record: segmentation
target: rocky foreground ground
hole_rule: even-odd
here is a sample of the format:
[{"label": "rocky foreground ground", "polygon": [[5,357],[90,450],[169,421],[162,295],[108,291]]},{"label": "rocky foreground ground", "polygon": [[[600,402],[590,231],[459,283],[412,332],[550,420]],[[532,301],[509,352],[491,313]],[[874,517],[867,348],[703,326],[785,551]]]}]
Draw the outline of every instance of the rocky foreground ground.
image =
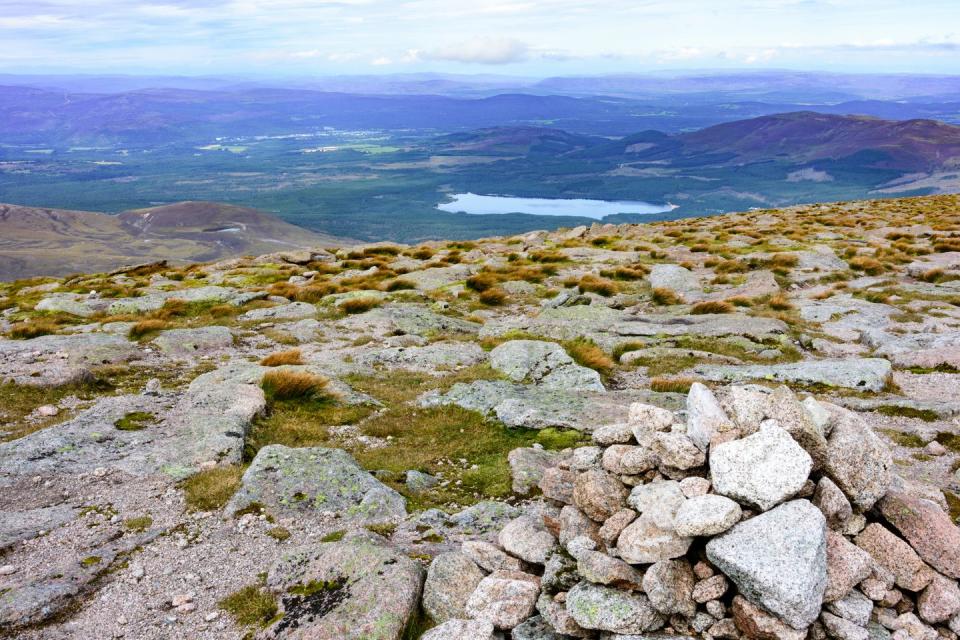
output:
[{"label": "rocky foreground ground", "polygon": [[960,398],[960,199],[944,197],[821,205],[646,225],[604,225],[468,242],[290,252],[183,267],[156,263],[114,272],[0,283],[0,635],[21,638],[320,638],[457,640],[663,637],[873,640],[953,640],[960,631],[960,476]]}]

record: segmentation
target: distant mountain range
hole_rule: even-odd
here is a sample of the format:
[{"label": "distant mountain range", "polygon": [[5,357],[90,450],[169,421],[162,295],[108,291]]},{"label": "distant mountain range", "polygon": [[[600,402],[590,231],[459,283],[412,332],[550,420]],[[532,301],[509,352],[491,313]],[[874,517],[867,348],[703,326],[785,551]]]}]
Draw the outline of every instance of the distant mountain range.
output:
[{"label": "distant mountain range", "polygon": [[685,76],[623,76],[530,80],[488,77],[473,80],[457,77],[338,78],[267,83],[240,79],[85,77],[68,78],[0,75],[0,142],[52,145],[83,145],[98,144],[157,145],[219,137],[293,134],[323,128],[433,131],[438,133],[508,125],[549,126],[587,134],[619,136],[646,129],[675,133],[747,118],[806,109],[835,114],[860,114],[899,119],[929,118],[960,123],[960,77],[860,76],[784,73]]},{"label": "distant mountain range", "polygon": [[671,135],[656,131],[645,131],[613,140],[604,137],[581,135],[546,127],[499,127],[448,136],[442,142],[449,152],[533,156],[560,156],[572,159],[613,159],[622,163],[673,165],[689,168],[700,166],[731,166],[773,162],[795,165],[815,164],[821,161],[857,161],[863,169],[893,170],[908,173],[960,168],[960,127],[925,119],[895,121],[863,116],[841,116],[807,111],[772,115],[717,125],[694,132]]},{"label": "distant mountain range", "polygon": [[107,271],[124,265],[160,260],[182,263],[216,260],[232,256],[255,255],[278,251],[349,244],[353,242],[313,232],[287,223],[267,213],[247,208],[208,202],[182,202],[176,204],[109,215],[93,212],[61,210],[0,204],[0,281],[39,275],[61,275],[81,271]]}]

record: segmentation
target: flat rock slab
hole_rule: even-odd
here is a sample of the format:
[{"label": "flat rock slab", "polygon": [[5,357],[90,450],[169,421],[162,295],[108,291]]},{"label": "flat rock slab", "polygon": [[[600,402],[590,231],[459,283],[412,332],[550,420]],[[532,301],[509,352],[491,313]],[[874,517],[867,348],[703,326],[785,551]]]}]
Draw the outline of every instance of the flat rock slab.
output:
[{"label": "flat rock slab", "polygon": [[447,393],[429,392],[419,398],[420,406],[434,406],[453,404],[488,415],[492,415],[508,426],[538,429],[550,427],[565,427],[588,432],[607,424],[628,422],[630,404],[634,402],[663,403],[663,397],[652,398],[658,394],[645,391],[610,391],[605,393],[575,390],[552,389],[531,385],[514,384],[502,381],[477,381],[469,384],[461,383],[455,384]]},{"label": "flat rock slab", "polygon": [[770,380],[787,383],[849,388],[857,390],[878,392],[884,390],[892,370],[890,361],[879,358],[852,358],[846,359],[817,360],[775,365],[745,365],[739,366],[717,365],[703,365],[692,368],[695,374],[715,382],[736,383],[757,380]]},{"label": "flat rock slab", "polygon": [[618,338],[613,331],[614,326],[626,317],[626,312],[599,305],[591,304],[543,309],[537,316],[527,317],[522,316],[495,320],[484,324],[480,332],[480,337],[500,337],[516,331],[521,331],[534,335],[557,340],[570,340],[580,337],[589,337],[602,346],[612,346]]},{"label": "flat rock slab", "polygon": [[460,264],[447,267],[440,267],[424,269],[402,275],[401,280],[412,282],[418,290],[427,291],[445,287],[465,280],[479,270],[479,265]]},{"label": "flat rock slab", "polygon": [[562,346],[553,342],[533,340],[511,340],[496,347],[490,353],[490,365],[515,382],[526,382],[553,389],[578,389],[603,392],[604,388],[599,373],[591,369],[578,365]]},{"label": "flat rock slab", "polygon": [[794,500],[743,522],[706,544],[707,558],[737,585],[741,594],[754,603],[763,607],[796,629],[804,629],[817,619],[827,583],[826,522],[821,512],[808,501]]},{"label": "flat rock slab", "polygon": [[329,519],[331,513],[357,525],[392,523],[406,517],[406,501],[400,494],[383,484],[361,467],[349,454],[342,450],[316,447],[310,448],[291,448],[280,445],[271,445],[261,448],[250,466],[244,474],[240,488],[225,508],[227,515],[233,514],[253,504],[260,504],[272,514],[304,520],[318,520]]},{"label": "flat rock slab", "polygon": [[295,320],[313,318],[317,315],[317,309],[314,305],[302,302],[292,302],[292,303],[266,308],[249,310],[238,318],[242,321],[288,320]]},{"label": "flat rock slab", "polygon": [[10,340],[0,339],[0,381],[12,381],[18,384],[33,386],[58,386],[87,380],[91,377],[90,368],[107,364],[117,364],[139,359],[142,355],[139,347],[124,336],[102,333],[84,333],[86,334],[48,335],[26,340]]},{"label": "flat rock slab", "polygon": [[166,304],[167,300],[182,300],[189,303],[225,303],[239,306],[255,299],[264,298],[268,295],[266,291],[256,292],[245,292],[231,287],[211,286],[178,288],[170,291],[155,291],[139,297],[117,299],[110,302],[106,310],[110,315],[129,314],[135,314],[160,309]]},{"label": "flat rock slab", "polygon": [[663,263],[653,265],[648,278],[651,288],[661,288],[671,290],[691,299],[700,296],[703,292],[703,285],[699,278],[691,271],[679,265]]},{"label": "flat rock slab", "polygon": [[182,329],[174,329],[161,332],[159,336],[153,340],[153,344],[163,353],[176,356],[187,356],[225,349],[233,346],[233,335],[229,328],[222,326],[209,326],[205,327]]},{"label": "flat rock slab", "polygon": [[363,366],[420,371],[436,375],[441,375],[452,370],[482,363],[487,359],[487,354],[477,343],[455,342],[438,342],[423,346],[403,347],[393,347],[362,353],[354,358],[354,363]]},{"label": "flat rock slab", "polygon": [[[88,473],[99,467],[123,471],[138,476],[162,473],[178,479],[192,475],[205,463],[239,463],[242,457],[243,441],[251,421],[266,408],[264,394],[258,385],[261,367],[247,363],[239,364],[204,374],[195,379],[179,397],[134,395],[101,397],[95,405],[69,420],[0,445],[0,468],[11,474],[66,473]],[[131,413],[148,414],[139,429],[127,430],[117,428],[117,423]]]},{"label": "flat rock slab", "polygon": [[359,535],[341,541],[300,548],[285,554],[270,570],[267,583],[269,588],[280,596],[281,608],[277,621],[263,633],[265,637],[281,640],[311,640],[324,638],[348,640],[400,640],[410,619],[418,607],[425,572],[420,563],[379,544],[367,536]]},{"label": "flat rock slab", "polygon": [[376,308],[364,313],[350,316],[338,322],[336,327],[355,331],[360,334],[375,335],[405,334],[428,337],[440,334],[474,335],[479,332],[481,325],[460,318],[438,314],[431,310],[426,304],[396,303]]},{"label": "flat rock slab", "polygon": [[675,336],[688,335],[708,337],[743,336],[759,341],[787,333],[787,324],[774,318],[756,317],[737,313],[727,314],[679,315],[659,314],[647,314],[627,316],[612,329],[617,335],[626,337],[633,336]]}]

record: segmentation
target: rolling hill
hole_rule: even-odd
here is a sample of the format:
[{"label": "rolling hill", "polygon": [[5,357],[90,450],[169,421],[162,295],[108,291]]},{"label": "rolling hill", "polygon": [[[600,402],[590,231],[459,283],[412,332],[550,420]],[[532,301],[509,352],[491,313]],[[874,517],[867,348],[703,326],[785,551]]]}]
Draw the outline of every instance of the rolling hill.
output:
[{"label": "rolling hill", "polygon": [[285,250],[349,244],[353,242],[314,232],[285,222],[267,213],[247,208],[208,202],[183,202],[154,208],[124,212],[116,216],[93,212],[63,210],[0,204],[0,280],[42,275],[60,275],[87,270],[106,271],[126,264],[163,260],[179,263],[195,262]]}]

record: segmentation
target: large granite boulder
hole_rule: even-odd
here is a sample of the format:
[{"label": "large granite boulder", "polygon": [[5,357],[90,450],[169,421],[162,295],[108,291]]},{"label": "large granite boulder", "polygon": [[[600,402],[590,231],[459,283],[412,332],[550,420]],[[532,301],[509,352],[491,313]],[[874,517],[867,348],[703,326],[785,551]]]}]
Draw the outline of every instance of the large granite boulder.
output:
[{"label": "large granite boulder", "polygon": [[255,503],[261,505],[273,514],[320,521],[329,514],[337,514],[343,520],[358,524],[394,523],[406,516],[406,501],[400,494],[383,484],[365,470],[344,450],[317,447],[307,448],[291,448],[281,445],[270,445],[260,449],[250,466],[244,474],[240,488],[226,507],[227,514],[233,514]]},{"label": "large granite boulder", "polygon": [[814,622],[819,614],[824,592],[827,585],[826,523],[822,513],[806,500],[794,500],[741,523],[707,543],[706,551],[708,559],[734,582],[747,599],[773,613],[795,629],[804,629]]},{"label": "large granite boulder", "polygon": [[283,640],[308,640],[316,638],[336,638],[344,640],[400,640],[419,603],[424,574],[420,563],[380,544],[365,535],[358,535],[341,541],[299,548],[284,554],[268,572],[267,587],[280,597],[280,609],[276,621],[266,630],[267,637]]}]

